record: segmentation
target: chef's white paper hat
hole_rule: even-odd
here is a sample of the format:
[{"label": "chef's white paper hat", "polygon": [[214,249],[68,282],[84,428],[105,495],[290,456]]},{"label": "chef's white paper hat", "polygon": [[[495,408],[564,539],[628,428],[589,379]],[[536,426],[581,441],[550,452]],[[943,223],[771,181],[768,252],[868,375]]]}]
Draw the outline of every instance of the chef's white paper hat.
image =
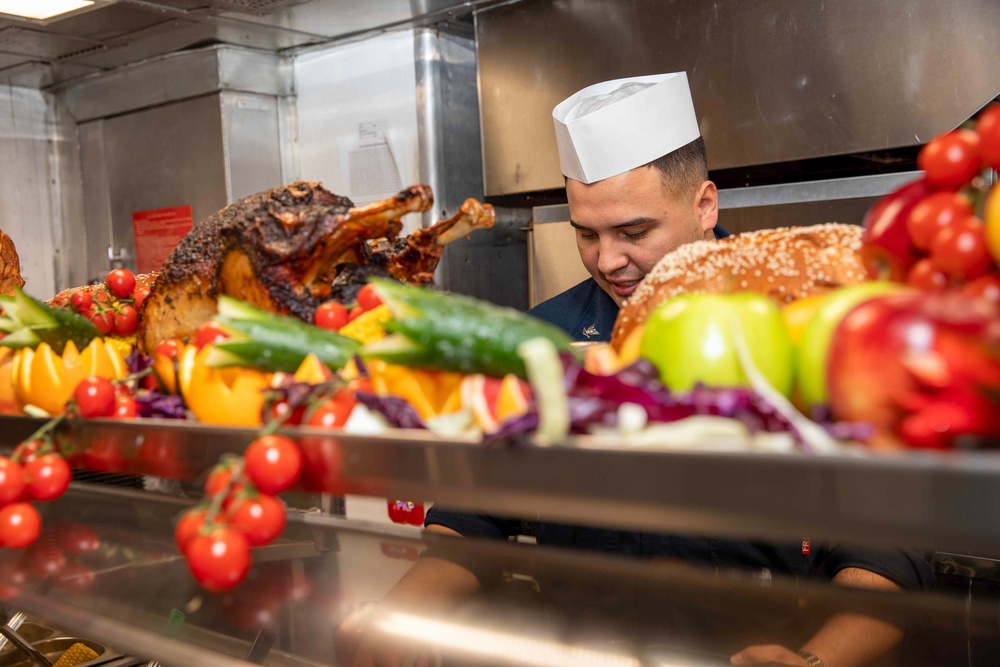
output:
[{"label": "chef's white paper hat", "polygon": [[686,72],[672,73],[607,81],[584,88],[555,107],[553,113],[561,170],[566,177],[588,184],[614,176],[644,165],[697,139],[700,134]]}]

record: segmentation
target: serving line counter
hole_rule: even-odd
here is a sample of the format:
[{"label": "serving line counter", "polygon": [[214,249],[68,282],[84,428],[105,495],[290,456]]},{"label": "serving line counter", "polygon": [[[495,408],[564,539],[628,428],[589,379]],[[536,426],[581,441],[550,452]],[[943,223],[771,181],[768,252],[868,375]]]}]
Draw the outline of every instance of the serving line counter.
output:
[{"label": "serving line counter", "polygon": [[[76,482],[63,500],[41,505],[46,532],[36,548],[0,551],[4,611],[24,610],[38,621],[102,643],[122,655],[154,659],[165,665],[237,665],[251,660],[276,665],[348,664],[363,637],[402,643],[413,656],[429,650],[442,664],[623,665],[722,665],[741,642],[798,641],[834,610],[853,610],[883,616],[907,628],[912,639],[886,664],[974,664],[1000,646],[995,598],[943,592],[894,594],[863,593],[772,574],[704,570],[671,563],[487,541],[443,539],[410,527],[366,523],[312,510],[292,510],[282,540],[254,551],[254,566],[246,582],[228,595],[207,594],[196,586],[173,542],[173,520],[194,498]],[[543,449],[528,442],[441,440],[413,430],[386,436],[332,436],[329,432],[288,429],[302,447],[314,473],[307,481],[312,491],[433,500],[450,507],[589,525],[742,538],[837,540],[904,545],[939,551],[938,564],[956,574],[971,562],[944,554],[1000,554],[1000,463],[991,452],[940,454],[849,452],[832,456],[622,449],[579,440]],[[194,480],[225,452],[240,452],[254,431],[145,420],[141,422],[69,421],[60,432],[63,446],[75,448],[77,461],[103,470]],[[484,583],[482,593],[461,608],[434,615],[376,605],[425,551],[473,568]],[[13,446],[42,421],[7,416],[0,421],[5,447]]]}]

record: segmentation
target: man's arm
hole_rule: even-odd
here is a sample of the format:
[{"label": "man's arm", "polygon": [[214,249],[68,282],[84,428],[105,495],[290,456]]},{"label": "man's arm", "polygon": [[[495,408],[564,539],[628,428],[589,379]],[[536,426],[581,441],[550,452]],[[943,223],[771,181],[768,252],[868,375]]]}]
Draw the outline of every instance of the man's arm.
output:
[{"label": "man's arm", "polygon": [[[857,667],[865,664],[894,647],[903,638],[903,632],[891,624],[869,617],[857,614],[841,613],[830,618],[810,640],[800,649],[821,659],[827,667]],[[788,665],[807,666],[808,662],[794,651],[778,645],[750,646],[731,657],[731,663],[739,665],[751,665],[771,662]],[[834,584],[857,588],[891,591],[899,591],[900,587],[887,578],[860,568],[847,568],[840,571],[832,580]]]}]

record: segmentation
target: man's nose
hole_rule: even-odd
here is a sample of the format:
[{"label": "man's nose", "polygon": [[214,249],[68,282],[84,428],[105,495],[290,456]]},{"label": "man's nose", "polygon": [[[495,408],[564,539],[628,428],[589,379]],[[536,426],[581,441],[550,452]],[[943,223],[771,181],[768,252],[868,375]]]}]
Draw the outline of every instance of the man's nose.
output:
[{"label": "man's nose", "polygon": [[602,240],[599,251],[598,268],[601,273],[605,275],[611,275],[627,266],[629,262],[627,255],[623,251],[619,244],[611,240]]}]

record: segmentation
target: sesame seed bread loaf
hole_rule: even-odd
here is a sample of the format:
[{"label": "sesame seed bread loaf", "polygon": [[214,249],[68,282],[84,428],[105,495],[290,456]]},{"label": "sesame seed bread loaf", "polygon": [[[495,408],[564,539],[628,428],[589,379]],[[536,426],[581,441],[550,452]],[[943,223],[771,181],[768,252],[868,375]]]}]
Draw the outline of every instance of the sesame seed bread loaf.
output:
[{"label": "sesame seed bread loaf", "polygon": [[664,256],[620,309],[612,336],[612,344],[618,349],[636,325],[641,324],[660,303],[672,296],[687,292],[727,293],[742,291],[753,291],[772,298],[779,305],[838,287],[863,281],[867,276],[859,255],[862,227],[854,225],[830,223],[811,226],[767,229],[739,234],[722,239],[689,243]]}]

